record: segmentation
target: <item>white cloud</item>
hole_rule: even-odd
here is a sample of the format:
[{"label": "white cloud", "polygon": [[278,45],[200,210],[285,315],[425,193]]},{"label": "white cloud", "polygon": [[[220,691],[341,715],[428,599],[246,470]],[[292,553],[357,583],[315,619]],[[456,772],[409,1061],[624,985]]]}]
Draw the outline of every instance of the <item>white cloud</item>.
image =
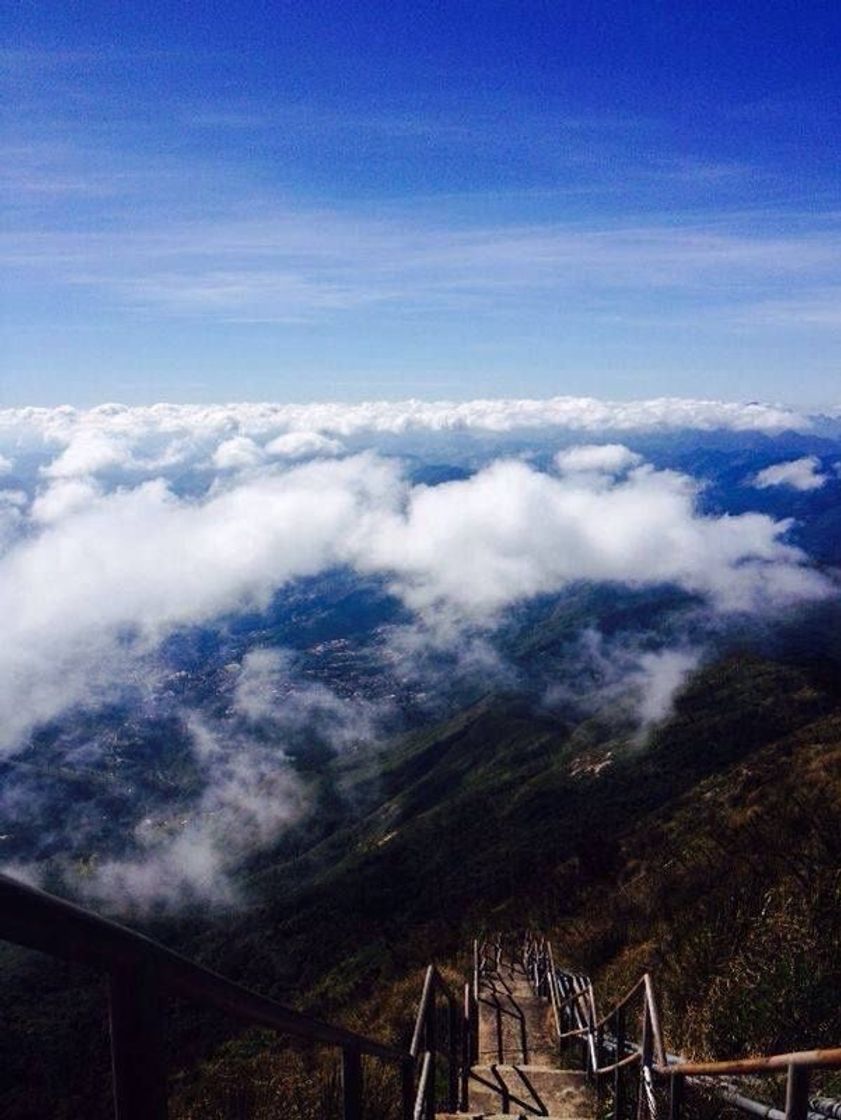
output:
[{"label": "white cloud", "polygon": [[499,461],[469,479],[411,491],[405,511],[382,518],[359,553],[358,564],[371,570],[392,572],[395,589],[413,609],[424,613],[447,603],[470,618],[487,618],[515,601],[558,590],[577,580],[618,581],[635,585],[671,582],[710,598],[723,609],[745,610],[827,591],[823,578],[803,566],[803,555],[780,539],[788,526],[757,514],[715,518],[699,516],[694,508],[695,486],[685,475],[639,466],[624,480],[605,486],[601,479],[594,486],[589,475],[558,479],[538,472],[519,462]]},{"label": "white cloud", "polygon": [[571,703],[587,712],[605,715],[616,714],[632,718],[643,734],[671,713],[675,696],[701,662],[704,654],[702,648],[686,643],[652,650],[639,647],[639,636],[610,639],[597,629],[587,627],[578,637],[574,646],[575,673],[567,680],[553,683],[544,698],[549,707]]},{"label": "white cloud", "polygon": [[112,468],[127,466],[131,460],[129,448],[118,438],[94,427],[81,429],[74,432],[62,452],[43,472],[49,478],[70,478],[84,476]]},{"label": "white cloud", "polygon": [[102,488],[88,478],[61,477],[37,495],[32,504],[31,516],[34,521],[42,523],[60,522],[69,515],[80,510],[102,495]]},{"label": "white cloud", "polygon": [[815,456],[809,456],[798,459],[772,465],[758,472],[751,485],[761,489],[782,486],[801,491],[809,491],[821,488],[826,483],[828,476],[820,472],[820,460]]},{"label": "white cloud", "polygon": [[622,444],[590,444],[576,446],[560,452],[555,456],[555,463],[558,469],[564,473],[585,472],[602,472],[610,474],[618,474],[642,463],[642,457]]},{"label": "white cloud", "polygon": [[134,407],[109,404],[86,410],[69,407],[0,409],[0,452],[13,453],[24,451],[53,457],[45,472],[51,477],[76,477],[104,470],[129,470],[133,479],[219,457],[234,467],[260,460],[259,443],[269,455],[291,458],[340,452],[337,440],[352,438],[372,446],[378,439],[441,433],[473,433],[482,436],[510,433],[602,433],[688,429],[774,432],[811,427],[811,419],[786,408],[769,404],[671,398],[630,401],[606,401],[593,398],[563,396],[545,399],[494,399],[463,401],[373,401],[357,403],[185,405],[165,404]]},{"label": "white cloud", "polygon": [[343,446],[341,442],[314,431],[294,431],[276,437],[265,445],[265,450],[268,454],[289,459],[300,459],[321,456],[331,456],[341,453]]},{"label": "white cloud", "polygon": [[[176,631],[268,606],[275,591],[294,580],[345,567],[383,582],[403,602],[412,617],[377,633],[376,653],[390,680],[441,696],[435,681],[520,683],[495,646],[495,628],[511,607],[582,581],[616,582],[635,587],[669,582],[699,596],[711,611],[758,611],[836,592],[833,584],[784,539],[789,523],[763,515],[713,516],[698,512],[696,481],[678,472],[654,469],[621,443],[583,443],[557,455],[557,472],[545,473],[519,459],[498,459],[469,477],[431,487],[411,483],[400,460],[370,452],[338,454],[337,425],[350,440],[375,444],[374,428],[383,433],[539,430],[596,424],[666,423],[685,413],[682,401],[610,406],[561,398],[554,401],[285,406],[266,405],[29,410],[17,422],[0,415],[32,477],[30,491],[0,491],[0,601],[5,636],[0,648],[0,754],[14,754],[34,728],[80,704],[93,706],[129,694],[148,696],[161,669],[156,656],[161,642]],[[226,713],[190,718],[194,756],[205,783],[198,799],[137,826],[134,856],[106,859],[85,879],[90,896],[148,906],[191,898],[233,902],[227,871],[248,851],[266,844],[301,811],[303,794],[283,750],[312,737],[340,749],[378,737],[394,714],[388,705],[346,697],[301,675],[290,655],[268,648],[248,652],[222,689]],[[645,727],[664,717],[676,692],[701,655],[689,646],[657,650],[596,645],[589,660],[601,675],[600,702],[611,696]],[[765,415],[694,403],[695,419],[767,422]]]},{"label": "white cloud", "polygon": [[[71,472],[107,456],[80,453],[103,445],[69,436],[76,460],[65,458],[50,487],[36,497],[30,518],[13,505],[9,531],[20,535],[0,560],[0,613],[4,621],[4,642],[0,652],[0,723],[3,749],[11,751],[34,724],[54,717],[71,704],[98,698],[131,675],[131,664],[149,655],[175,629],[266,605],[275,591],[289,581],[344,566],[382,578],[413,612],[426,635],[491,627],[507,607],[581,580],[616,581],[636,586],[670,581],[707,599],[720,610],[755,610],[830,593],[830,581],[806,565],[804,555],[783,540],[788,524],[762,515],[700,516],[695,506],[695,483],[684,475],[640,465],[618,477],[586,471],[556,477],[517,461],[498,461],[467,479],[431,487],[410,485],[397,461],[366,453],[284,467],[231,457],[248,470],[223,474],[207,492],[180,497],[161,479],[122,484],[110,492]],[[120,429],[119,446],[126,448],[126,411],[114,408],[103,414]],[[329,696],[310,694],[328,722]],[[204,443],[196,438],[193,452],[205,463]],[[212,420],[216,448],[219,444],[220,420]],[[184,441],[182,416],[174,432]],[[613,462],[628,457],[613,450]]]},{"label": "white cloud", "polygon": [[12,471],[14,464],[12,459],[0,453],[0,475],[7,474]]},{"label": "white cloud", "polygon": [[233,470],[246,469],[257,465],[263,460],[263,453],[259,446],[250,438],[246,436],[238,435],[224,441],[216,448],[212,458],[213,465],[220,470]]},{"label": "white cloud", "polygon": [[28,498],[25,492],[18,490],[0,490],[0,556],[18,540],[26,525],[25,510],[28,503]]},{"label": "white cloud", "polygon": [[398,487],[397,468],[364,454],[353,459],[303,465],[283,475],[246,476],[248,480],[195,502],[177,498],[160,480],[106,494],[44,527],[32,538],[25,537],[0,560],[0,612],[4,619],[4,641],[0,654],[0,725],[6,749],[35,722],[56,716],[63,708],[89,696],[103,678],[121,679],[128,654],[143,654],[175,628],[266,603],[274,590],[295,577],[314,574],[346,560],[345,542],[358,531],[371,510],[387,507]]},{"label": "white cloud", "polygon": [[700,662],[700,651],[696,649],[666,649],[654,652],[646,652],[640,655],[637,670],[630,676],[630,684],[638,690],[638,707],[640,719],[645,726],[663,720],[670,712],[676,694]]}]

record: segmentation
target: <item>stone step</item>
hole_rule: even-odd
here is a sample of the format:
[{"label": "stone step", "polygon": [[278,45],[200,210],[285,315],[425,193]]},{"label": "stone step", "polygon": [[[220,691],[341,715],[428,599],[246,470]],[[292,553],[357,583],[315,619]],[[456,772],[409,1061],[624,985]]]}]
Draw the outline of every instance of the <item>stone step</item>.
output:
[{"label": "stone step", "polygon": [[486,1116],[497,1114],[536,1116],[584,1117],[590,1119],[593,1114],[592,1096],[584,1072],[536,1065],[518,1064],[492,1064],[472,1066],[468,1083],[469,1108],[471,1112]]},{"label": "stone step", "polygon": [[497,972],[484,976],[480,984],[478,1004],[479,1035],[478,1046],[479,1058],[487,1062],[515,1063],[550,1065],[557,1057],[557,1045],[555,1041],[551,1007],[548,1000],[535,996],[528,980],[516,964],[508,964],[501,967]]}]

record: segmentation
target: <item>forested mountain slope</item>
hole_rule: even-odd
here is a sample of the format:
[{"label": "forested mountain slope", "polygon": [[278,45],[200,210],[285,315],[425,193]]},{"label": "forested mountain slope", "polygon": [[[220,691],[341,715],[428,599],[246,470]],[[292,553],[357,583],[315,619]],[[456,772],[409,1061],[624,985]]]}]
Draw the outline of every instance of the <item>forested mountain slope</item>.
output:
[{"label": "forested mountain slope", "polygon": [[[697,673],[678,698],[673,716],[643,740],[614,733],[602,722],[571,724],[514,696],[488,696],[444,723],[381,749],[342,758],[322,793],[333,808],[316,831],[306,824],[243,874],[242,890],[256,902],[247,909],[155,925],[155,934],[255,988],[396,1038],[407,1029],[422,967],[432,955],[458,969],[470,937],[480,928],[544,927],[567,962],[592,972],[607,995],[650,967],[656,974],[670,1044],[697,1054],[730,1054],[834,1041],[841,1030],[837,1008],[841,834],[841,702],[832,665],[789,665],[747,654],[731,656]],[[91,1066],[76,1059],[87,1050],[103,1056],[102,1019],[91,1013],[86,1029],[72,1030],[73,1018],[96,1003],[94,988],[80,979],[66,992],[61,968],[23,964],[3,971],[5,994],[17,1011],[3,1042],[10,1077],[32,1077],[40,1058],[26,1041],[56,1013],[64,1024],[57,1043],[65,1059],[57,1062],[92,1115],[106,1114],[107,1093],[95,1094]],[[188,1078],[187,1100],[208,1102],[242,1065],[291,1062],[255,1040],[230,1045]],[[218,1024],[197,1029],[194,1017],[174,1020],[173,1048],[181,1065],[213,1050],[223,1030]],[[8,1116],[35,1116],[33,1097],[6,1096]],[[21,956],[6,949],[9,964]]]}]

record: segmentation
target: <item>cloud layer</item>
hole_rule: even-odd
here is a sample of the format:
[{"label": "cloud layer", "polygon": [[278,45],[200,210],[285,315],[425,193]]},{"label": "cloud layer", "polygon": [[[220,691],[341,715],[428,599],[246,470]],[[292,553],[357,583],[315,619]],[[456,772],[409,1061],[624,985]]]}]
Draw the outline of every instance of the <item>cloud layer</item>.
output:
[{"label": "cloud layer", "polygon": [[671,583],[708,597],[723,609],[745,610],[821,592],[822,579],[802,566],[802,555],[781,540],[788,526],[758,514],[719,518],[701,517],[695,511],[696,486],[684,475],[640,465],[623,478],[578,473],[558,479],[519,462],[501,460],[468,479],[429,488],[413,488],[399,513],[381,516],[355,559],[356,564],[392,575],[394,588],[411,608],[422,613],[449,606],[473,617],[485,618],[525,598],[557,591],[578,580],[615,581],[632,585]]},{"label": "cloud layer", "polygon": [[3,471],[8,473],[22,453],[50,455],[49,475],[57,478],[117,469],[148,473],[204,460],[221,468],[251,465],[264,456],[290,458],[340,453],[342,439],[441,433],[499,435],[503,433],[549,431],[590,433],[677,430],[681,429],[774,432],[809,429],[812,420],[790,409],[770,404],[672,398],[614,402],[585,397],[564,396],[546,399],[503,399],[462,401],[374,401],[359,403],[181,405],[161,404],[134,408],[111,403],[83,411],[72,407],[0,409],[0,449]]},{"label": "cloud layer", "polygon": [[672,583],[725,611],[756,611],[830,593],[831,586],[785,538],[789,523],[756,513],[714,517],[698,513],[696,482],[683,474],[651,467],[622,445],[585,445],[560,456],[558,473],[542,471],[520,460],[500,458],[467,478],[434,486],[412,485],[398,460],[367,452],[341,456],[314,440],[308,446],[329,457],[294,463],[261,450],[251,436],[219,433],[204,486],[183,492],[163,478],[145,478],[146,469],[172,461],[172,447],[131,442],[117,430],[138,421],[131,411],[105,411],[113,423],[110,433],[74,428],[38,472],[34,499],[15,498],[8,505],[7,551],[0,561],[0,603],[6,636],[0,658],[0,724],[3,750],[14,750],[32,728],[77,703],[101,699],[174,631],[267,607],[275,591],[296,580],[343,567],[379,578],[429,633],[493,627],[509,607],[587,579],[638,586]]},{"label": "cloud layer", "polygon": [[[56,798],[67,797],[61,774],[102,769],[103,787],[128,797],[118,836],[103,837],[97,800],[79,807],[79,837],[61,839],[59,865],[94,901],[144,908],[196,899],[235,903],[230,872],[308,809],[308,790],[292,764],[296,750],[343,750],[395,730],[401,719],[444,714],[451,697],[473,696],[496,684],[584,713],[611,710],[630,734],[663,718],[683,681],[706,654],[704,631],[736,613],[763,614],[838,592],[789,539],[790,522],[751,511],[734,516],[702,512],[700,481],[675,470],[659,469],[622,441],[622,433],[722,428],[773,433],[808,421],[767,406],[672,400],[618,404],[559,397],[549,401],[416,402],[294,406],[254,405],[31,409],[0,412],[0,604],[5,630],[0,655],[0,756],[16,760],[2,791],[18,835],[19,871],[38,874],[25,855],[28,834],[38,858],[56,859],[31,826],[36,818],[51,835]],[[623,589],[680,588],[679,607],[704,623],[652,623],[616,639],[584,624],[565,653],[528,674],[504,644],[532,603],[583,584],[611,584]],[[351,639],[302,641],[298,655],[278,647],[316,612],[343,611],[343,596],[372,588],[371,622],[363,592]],[[130,797],[162,749],[172,754],[173,778]],[[811,457],[778,465],[775,485],[820,477]],[[45,789],[33,785],[22,754],[29,749],[59,776]],[[182,671],[175,648],[209,636],[209,645]],[[339,599],[318,599],[338,579]],[[72,869],[76,858],[87,863],[83,880]]]}]

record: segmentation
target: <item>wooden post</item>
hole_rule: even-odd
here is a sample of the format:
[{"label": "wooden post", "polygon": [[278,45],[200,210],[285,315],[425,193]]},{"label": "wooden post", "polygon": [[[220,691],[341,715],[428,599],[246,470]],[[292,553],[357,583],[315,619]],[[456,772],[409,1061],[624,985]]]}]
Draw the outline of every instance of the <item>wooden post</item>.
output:
[{"label": "wooden post", "polygon": [[354,1047],[346,1046],[342,1048],[342,1086],[343,1120],[362,1120],[362,1063],[360,1051]]},{"label": "wooden post", "polygon": [[[625,1109],[625,1083],[623,1077],[624,1069],[618,1065],[614,1072],[614,1120],[623,1120]],[[625,1007],[620,1007],[616,1014],[615,1037],[615,1053],[614,1058],[617,1063],[625,1057]]]},{"label": "wooden post", "polygon": [[786,1120],[806,1120],[808,1109],[809,1071],[808,1067],[791,1064],[788,1068],[788,1074],[786,1094],[786,1104],[785,1108]]},{"label": "wooden post", "polygon": [[160,990],[154,966],[138,964],[116,968],[110,975],[110,1029],[115,1112],[117,1120],[167,1120],[167,1090],[161,1038]]}]

